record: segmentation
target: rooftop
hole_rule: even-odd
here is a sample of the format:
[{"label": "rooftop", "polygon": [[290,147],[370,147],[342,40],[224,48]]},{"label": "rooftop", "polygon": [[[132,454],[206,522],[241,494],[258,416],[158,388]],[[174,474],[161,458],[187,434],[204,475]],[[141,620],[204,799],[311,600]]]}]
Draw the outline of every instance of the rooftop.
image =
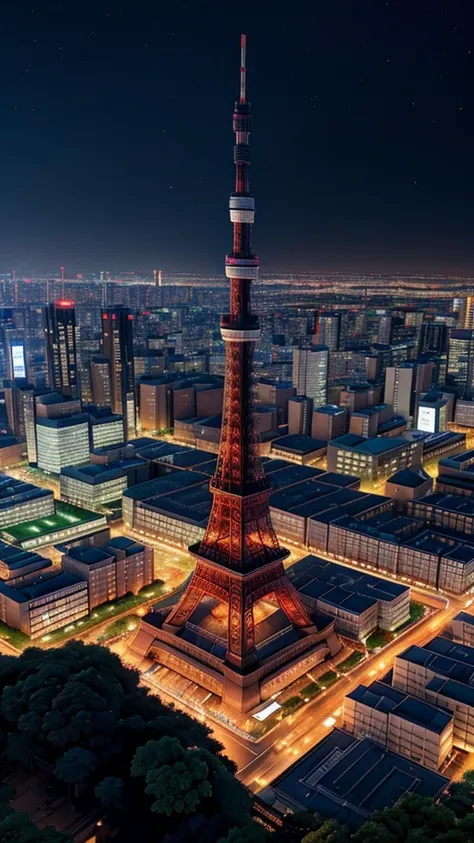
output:
[{"label": "rooftop", "polygon": [[98,520],[105,522],[104,517],[95,512],[80,508],[60,501],[56,501],[56,510],[55,514],[41,518],[23,522],[19,524],[2,528],[0,532],[7,540],[21,542],[36,538],[59,531],[78,527],[82,524]]},{"label": "rooftop", "polygon": [[309,555],[298,561],[287,570],[288,575],[296,587],[302,594],[314,599],[321,599],[338,606],[350,595],[356,595],[359,599],[348,604],[349,610],[357,614],[365,610],[376,601],[391,601],[409,590],[407,586],[354,570],[339,564],[322,559],[313,555]]},{"label": "rooftop", "polygon": [[290,434],[274,440],[272,444],[272,448],[284,450],[288,450],[289,452],[301,454],[307,454],[327,447],[327,442],[322,440],[317,439],[299,434]]},{"label": "rooftop", "polygon": [[333,416],[343,414],[346,412],[345,408],[337,405],[332,404],[328,404],[314,409],[314,413],[318,413],[325,414]]},{"label": "rooftop", "polygon": [[55,428],[64,428],[82,424],[89,425],[89,416],[85,413],[78,413],[73,415],[64,417],[54,418],[36,418],[36,424],[40,426]]},{"label": "rooftop", "polygon": [[17,546],[8,544],[0,539],[0,564],[13,572],[17,570],[20,574],[22,568],[36,563],[42,567],[48,567],[52,565],[51,561],[37,553],[22,549]]},{"label": "rooftop", "polygon": [[0,581],[0,593],[4,594],[12,600],[20,604],[53,594],[60,590],[79,585],[85,590],[87,590],[87,582],[65,572],[52,575],[47,575],[44,579],[40,577],[36,580],[30,583],[16,586],[17,587],[10,586]]},{"label": "rooftop", "polygon": [[70,466],[64,467],[61,471],[61,475],[92,485],[96,485],[107,482],[120,477],[124,477],[127,469],[131,469],[146,465],[145,461],[138,457],[131,457],[131,458],[118,461],[113,463],[101,464],[90,463],[83,466]]},{"label": "rooftop", "polygon": [[474,625],[474,615],[467,613],[469,612],[462,611],[457,614],[453,620],[454,620],[466,623],[470,625]]},{"label": "rooftop", "polygon": [[340,729],[335,729],[307,754],[274,781],[272,788],[276,794],[296,810],[307,810],[329,818],[333,818],[353,829],[361,826],[372,812],[395,805],[407,792],[434,798],[447,786],[448,779],[378,745],[367,738],[359,740]]},{"label": "rooftop", "polygon": [[131,487],[124,491],[124,497],[128,497],[135,500],[152,502],[152,499],[162,495],[166,495],[178,489],[186,488],[203,482],[204,478],[203,474],[191,470],[186,472],[174,472],[162,477],[157,478]]},{"label": "rooftop", "polygon": [[385,713],[393,713],[401,718],[438,734],[442,733],[452,720],[453,715],[435,706],[407,694],[381,682],[376,681],[368,686],[360,685],[352,692],[347,695],[348,698]]},{"label": "rooftop", "polygon": [[429,476],[421,466],[420,468],[416,470],[409,468],[405,468],[398,471],[389,478],[387,482],[393,484],[410,488],[417,488],[431,478]]},{"label": "rooftop", "polygon": [[350,433],[348,433],[330,441],[328,445],[344,450],[355,451],[366,454],[373,455],[384,453],[399,448],[408,446],[408,440],[401,436],[387,437],[375,437],[370,439]]},{"label": "rooftop", "polygon": [[38,487],[30,483],[22,481],[0,473],[0,510],[8,509],[12,507],[34,499],[49,496],[53,496],[51,490]]}]

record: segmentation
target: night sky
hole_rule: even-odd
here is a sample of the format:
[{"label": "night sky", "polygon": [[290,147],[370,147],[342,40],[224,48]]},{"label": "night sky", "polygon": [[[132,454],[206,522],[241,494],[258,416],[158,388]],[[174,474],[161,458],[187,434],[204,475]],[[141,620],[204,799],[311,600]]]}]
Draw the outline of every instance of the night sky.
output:
[{"label": "night sky", "polygon": [[66,0],[3,0],[0,12],[0,116],[0,272],[56,269],[61,263],[71,272],[145,270],[223,273],[223,259],[232,242],[227,200],[233,185],[231,108],[238,94],[239,32],[248,33],[248,90],[253,112],[251,187],[258,207],[253,241],[264,271],[392,271],[461,272],[474,275],[474,142],[473,91],[474,38],[469,20],[470,0],[316,0],[190,1]]}]

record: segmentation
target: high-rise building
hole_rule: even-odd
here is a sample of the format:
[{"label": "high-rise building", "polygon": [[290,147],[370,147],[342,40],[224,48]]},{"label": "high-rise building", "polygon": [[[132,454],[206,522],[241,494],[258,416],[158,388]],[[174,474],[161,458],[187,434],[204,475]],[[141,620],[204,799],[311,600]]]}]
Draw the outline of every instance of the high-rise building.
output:
[{"label": "high-rise building", "polygon": [[37,418],[36,426],[37,444],[37,467],[49,473],[60,474],[62,467],[85,464],[89,461],[89,417],[85,414],[78,414],[67,417],[59,418]]},{"label": "high-rise building", "polygon": [[27,370],[27,359],[25,338],[24,331],[20,330],[8,329],[4,331],[5,348],[7,361],[8,378],[12,381],[19,379],[25,379],[28,377]]},{"label": "high-rise building", "polygon": [[[133,649],[146,654],[152,646],[163,663],[222,697],[224,704],[241,713],[248,711],[309,670],[328,654],[334,654],[341,648],[332,621],[312,615],[285,573],[283,562],[289,552],[280,546],[270,518],[269,499],[271,488],[260,461],[252,405],[252,359],[259,332],[258,317],[251,312],[250,284],[258,275],[258,259],[251,250],[251,230],[254,217],[254,200],[249,191],[249,158],[250,108],[246,100],[245,39],[243,35],[241,51],[241,76],[240,99],[234,107],[236,186],[230,200],[230,215],[233,226],[233,250],[226,258],[226,275],[230,282],[230,312],[221,318],[221,333],[226,346],[225,390],[220,445],[215,474],[209,486],[214,499],[204,538],[190,549],[196,559],[196,567],[184,591],[175,603],[158,608],[152,619],[144,618]],[[219,603],[223,611],[221,631],[216,636],[214,619],[212,629],[206,627],[209,611],[205,598]],[[255,606],[272,594],[280,608],[267,614],[264,627],[253,614]]]},{"label": "high-rise building", "polygon": [[136,430],[136,414],[133,339],[133,314],[130,309],[122,306],[116,306],[102,310],[103,353],[109,362],[112,408],[114,412],[123,416],[125,441],[134,437]]},{"label": "high-rise building", "polygon": [[433,353],[442,354],[447,351],[448,345],[448,325],[434,322],[425,322],[422,326],[421,330],[420,351],[421,354],[428,353]]},{"label": "high-rise building", "polygon": [[74,302],[65,300],[60,300],[47,306],[45,310],[46,322],[46,345],[50,386],[65,395],[77,398],[80,394],[78,379],[77,329]]},{"label": "high-rise building", "polygon": [[470,330],[460,329],[451,329],[449,338],[448,355],[447,375],[446,379],[448,384],[457,387],[460,396],[466,398],[471,397],[473,391],[474,369],[474,332]]},{"label": "high-rise building", "polygon": [[386,403],[392,406],[395,414],[401,415],[408,419],[416,414],[417,404],[420,394],[429,390],[432,384],[433,372],[433,362],[406,363],[400,366],[388,366],[385,375],[385,394],[384,399]]},{"label": "high-rise building", "polygon": [[91,390],[93,402],[99,407],[111,407],[112,403],[111,388],[111,380],[109,362],[107,358],[97,356],[92,358],[90,363],[91,383]]},{"label": "high-rise building", "polygon": [[447,400],[442,393],[434,391],[426,394],[421,397],[418,403],[418,409],[416,425],[417,429],[431,433],[437,433],[446,430],[447,414]]},{"label": "high-rise building", "polygon": [[297,395],[306,396],[313,399],[315,409],[327,403],[328,371],[329,350],[326,346],[313,346],[306,348],[294,348],[293,353],[293,382]]},{"label": "high-rise building", "polygon": [[313,410],[313,400],[305,396],[294,396],[288,400],[288,434],[298,434],[307,436],[310,435]]},{"label": "high-rise building", "polygon": [[316,314],[315,325],[314,344],[326,346],[331,351],[337,351],[340,345],[341,331],[341,314],[321,311]]}]

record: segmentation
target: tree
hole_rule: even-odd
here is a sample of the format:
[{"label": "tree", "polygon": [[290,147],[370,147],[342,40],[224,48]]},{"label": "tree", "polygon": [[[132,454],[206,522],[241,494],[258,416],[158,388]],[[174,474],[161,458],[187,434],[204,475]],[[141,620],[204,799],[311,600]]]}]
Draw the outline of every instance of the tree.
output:
[{"label": "tree", "polygon": [[241,827],[233,827],[225,838],[220,838],[218,843],[264,843],[267,838],[267,835],[263,827],[255,823],[250,823]]},{"label": "tree", "polygon": [[302,843],[349,843],[349,832],[346,826],[342,825],[336,820],[332,819],[327,819],[317,830],[311,831],[302,838]]},{"label": "tree", "polygon": [[185,814],[196,812],[202,801],[211,797],[213,790],[208,779],[209,767],[203,759],[200,749],[185,751],[177,739],[164,737],[157,741],[148,741],[145,746],[139,747],[132,762],[132,776],[145,776],[146,784],[145,793],[155,798],[151,806],[152,811],[170,816],[174,813]]},{"label": "tree", "polygon": [[26,813],[12,812],[0,821],[0,841],[3,843],[73,843],[71,836],[64,832],[59,832],[51,826],[41,829],[34,825]]},{"label": "tree", "polygon": [[102,780],[98,786],[94,790],[95,795],[99,800],[102,806],[105,810],[109,810],[111,808],[116,808],[119,804],[123,802],[125,789],[125,782],[121,778],[110,776]]},{"label": "tree", "polygon": [[373,821],[369,820],[360,827],[351,839],[351,843],[397,843],[396,839],[392,834],[385,826]]},{"label": "tree", "polygon": [[97,765],[97,757],[90,751],[80,747],[76,747],[68,750],[57,762],[54,771],[57,778],[67,783],[69,786],[74,785],[75,791],[77,796],[77,785],[84,782],[94,770]]}]

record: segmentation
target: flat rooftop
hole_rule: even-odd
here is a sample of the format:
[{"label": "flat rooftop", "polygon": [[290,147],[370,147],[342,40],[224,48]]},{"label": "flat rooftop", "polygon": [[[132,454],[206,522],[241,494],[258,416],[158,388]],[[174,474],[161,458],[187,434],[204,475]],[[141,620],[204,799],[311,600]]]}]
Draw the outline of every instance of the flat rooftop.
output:
[{"label": "flat rooftop", "polygon": [[9,538],[14,541],[21,542],[31,539],[39,538],[45,535],[67,529],[76,528],[83,524],[99,520],[104,523],[104,517],[95,512],[80,508],[60,501],[56,501],[56,510],[55,514],[17,524],[0,529],[0,533],[8,540]]},{"label": "flat rooftop", "polygon": [[292,453],[304,455],[327,447],[327,442],[322,440],[317,439],[299,434],[290,434],[273,440],[272,447],[276,449],[285,450]]},{"label": "flat rooftop", "polygon": [[474,500],[465,495],[446,494],[441,492],[426,495],[416,500],[416,504],[424,504],[438,508],[449,512],[453,512],[470,516],[474,515]]},{"label": "flat rooftop", "polygon": [[31,583],[20,585],[14,587],[0,581],[0,592],[15,602],[20,604],[53,594],[60,590],[76,585],[81,585],[87,592],[87,582],[76,577],[66,572],[50,575],[43,579],[39,578]]},{"label": "flat rooftop", "polygon": [[352,829],[360,827],[369,817],[372,812],[395,805],[407,792],[433,798],[443,791],[450,780],[386,749],[366,738],[359,740],[340,729],[335,729],[312,750],[273,782],[271,787],[280,798],[296,810],[307,810],[328,818],[333,818]]},{"label": "flat rooftop", "polygon": [[157,478],[131,487],[124,491],[123,495],[132,499],[151,503],[154,498],[169,494],[178,489],[183,489],[203,482],[203,474],[192,471],[174,472],[162,477]]},{"label": "flat rooftop", "polygon": [[38,498],[52,496],[51,490],[38,487],[31,483],[18,480],[7,475],[0,474],[0,510],[5,510]]},{"label": "flat rooftop", "polygon": [[357,614],[368,608],[369,604],[378,601],[390,602],[408,591],[410,587],[355,570],[309,554],[287,569],[288,576],[299,591],[314,599],[322,599],[335,605],[341,605],[342,596],[355,595],[362,599],[351,603],[351,611]]},{"label": "flat rooftop", "polygon": [[48,567],[52,565],[52,561],[35,552],[22,549],[15,545],[12,545],[0,540],[0,561],[1,565],[7,568],[12,572],[17,572],[21,575],[21,569],[36,563],[40,567]]},{"label": "flat rooftop", "polygon": [[474,648],[454,643],[442,637],[437,637],[423,647],[413,645],[396,657],[430,669],[435,674],[442,677],[448,678],[469,686],[474,685]]},{"label": "flat rooftop", "polygon": [[468,706],[474,709],[474,687],[467,685],[455,680],[438,677],[434,677],[426,686],[426,690],[442,695],[448,699],[452,700],[456,703],[460,703]]},{"label": "flat rooftop", "polygon": [[138,457],[133,457],[115,462],[104,464],[98,464],[92,463],[82,466],[66,466],[61,471],[61,475],[65,476],[90,485],[97,485],[108,482],[117,478],[126,476],[126,471],[146,466],[146,461]]},{"label": "flat rooftop", "polygon": [[417,470],[413,470],[409,468],[405,468],[398,471],[389,478],[387,482],[392,484],[409,488],[417,488],[431,478],[429,476],[423,469]]},{"label": "flat rooftop", "polygon": [[348,698],[374,709],[386,713],[392,713],[403,719],[437,734],[441,734],[451,722],[454,717],[451,713],[423,701],[383,683],[377,681],[368,686],[361,684],[352,692],[347,695]]},{"label": "flat rooftop", "polygon": [[328,445],[344,450],[353,451],[370,455],[376,455],[388,452],[403,447],[409,447],[409,442],[403,436],[365,438],[354,434],[348,433],[330,441]]},{"label": "flat rooftop", "polygon": [[455,617],[454,620],[466,623],[474,626],[474,615],[464,611],[460,611]]}]

